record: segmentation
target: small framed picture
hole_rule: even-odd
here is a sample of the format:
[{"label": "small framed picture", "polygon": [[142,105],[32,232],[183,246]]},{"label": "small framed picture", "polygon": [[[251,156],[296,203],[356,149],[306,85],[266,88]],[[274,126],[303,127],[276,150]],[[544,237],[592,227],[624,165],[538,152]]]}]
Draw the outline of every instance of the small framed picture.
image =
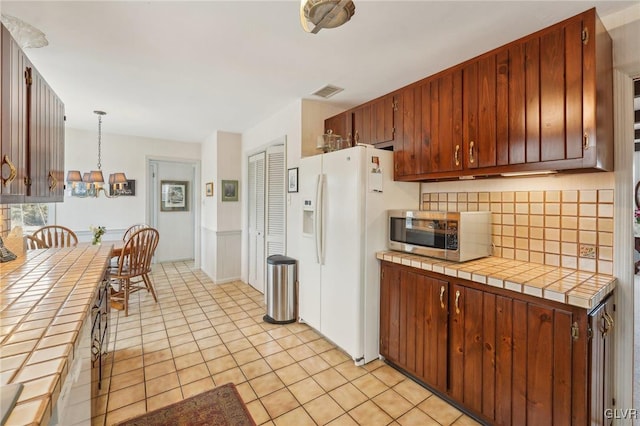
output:
[{"label": "small framed picture", "polygon": [[297,168],[292,168],[288,169],[288,183],[287,187],[289,193],[297,193],[298,191],[298,168],[296,167]]},{"label": "small framed picture", "polygon": [[206,196],[209,197],[213,196],[214,189],[213,188],[213,182],[207,182],[206,185]]},{"label": "small framed picture", "polygon": [[167,181],[163,180],[161,183],[161,211],[188,211],[188,181]]},{"label": "small framed picture", "polygon": [[238,201],[238,180],[221,180],[221,201],[225,202],[228,201]]}]

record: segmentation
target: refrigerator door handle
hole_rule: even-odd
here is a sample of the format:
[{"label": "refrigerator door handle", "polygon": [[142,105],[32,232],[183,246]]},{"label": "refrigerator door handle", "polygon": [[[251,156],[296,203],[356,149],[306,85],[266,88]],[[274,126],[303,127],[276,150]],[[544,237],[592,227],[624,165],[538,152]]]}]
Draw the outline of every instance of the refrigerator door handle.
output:
[{"label": "refrigerator door handle", "polygon": [[316,259],[318,264],[322,263],[320,257],[321,249],[321,214],[320,210],[321,206],[321,196],[322,174],[318,174],[316,181],[316,195],[314,215],[314,221],[315,227],[314,234],[314,238],[316,253]]},{"label": "refrigerator door handle", "polygon": [[325,175],[321,173],[320,178],[319,204],[317,204],[317,210],[319,210],[319,229],[318,240],[320,264],[323,265],[325,257],[324,231],[324,203],[325,181]]}]

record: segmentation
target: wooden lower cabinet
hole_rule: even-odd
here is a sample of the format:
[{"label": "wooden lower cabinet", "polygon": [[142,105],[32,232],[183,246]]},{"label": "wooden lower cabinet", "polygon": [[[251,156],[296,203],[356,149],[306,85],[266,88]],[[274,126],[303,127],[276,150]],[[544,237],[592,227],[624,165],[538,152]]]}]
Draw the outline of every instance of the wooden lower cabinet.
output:
[{"label": "wooden lower cabinet", "polygon": [[612,405],[611,379],[611,328],[613,324],[613,298],[609,298],[590,313],[584,309],[396,264],[382,262],[381,295],[380,354],[391,364],[401,369],[482,422],[499,425],[572,425],[607,424],[604,411]]}]

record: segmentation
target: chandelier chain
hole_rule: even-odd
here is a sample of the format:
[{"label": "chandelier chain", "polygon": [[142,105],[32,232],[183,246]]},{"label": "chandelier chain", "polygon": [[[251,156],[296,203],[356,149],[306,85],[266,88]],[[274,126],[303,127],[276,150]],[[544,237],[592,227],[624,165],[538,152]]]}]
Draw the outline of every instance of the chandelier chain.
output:
[{"label": "chandelier chain", "polygon": [[101,131],[102,115],[98,115],[98,161],[97,166],[98,170],[101,170]]}]

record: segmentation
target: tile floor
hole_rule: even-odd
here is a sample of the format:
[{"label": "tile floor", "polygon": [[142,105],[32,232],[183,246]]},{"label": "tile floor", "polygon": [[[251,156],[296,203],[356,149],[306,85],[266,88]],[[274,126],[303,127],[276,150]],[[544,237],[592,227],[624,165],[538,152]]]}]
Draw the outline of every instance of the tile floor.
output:
[{"label": "tile floor", "polygon": [[108,361],[103,389],[96,402],[101,413],[93,419],[93,425],[108,425],[178,401],[228,382],[235,383],[257,425],[307,425],[320,424],[343,425],[478,425],[473,420],[379,360],[358,368],[347,355],[306,325],[296,323],[278,326],[265,323],[262,319],[265,312],[262,294],[246,284],[239,282],[215,285],[202,271],[194,269],[193,262],[178,262],[154,265],[153,278],[160,302],[156,304],[150,294],[143,292],[133,294],[128,318],[122,311],[112,311]]}]

